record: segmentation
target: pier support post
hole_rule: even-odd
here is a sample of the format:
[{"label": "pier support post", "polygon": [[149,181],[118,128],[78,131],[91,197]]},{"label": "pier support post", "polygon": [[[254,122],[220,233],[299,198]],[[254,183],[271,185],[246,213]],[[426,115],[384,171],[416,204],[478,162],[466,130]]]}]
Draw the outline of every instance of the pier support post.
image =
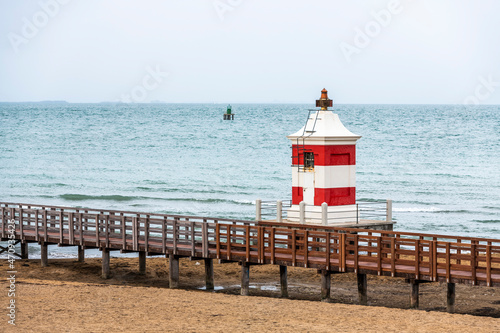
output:
[{"label": "pier support post", "polygon": [[452,313],[456,312],[455,311],[455,283],[447,283],[447,312]]},{"label": "pier support post", "polygon": [[281,297],[286,298],[288,297],[288,293],[287,274],[287,266],[280,265],[279,267],[280,271],[280,281],[281,293]]},{"label": "pier support post", "polygon": [[331,290],[331,272],[326,270],[321,270],[321,301],[326,302],[330,302]]},{"label": "pier support post", "polygon": [[250,269],[250,265],[247,263],[243,262],[241,265],[241,295],[244,296],[248,296],[249,294],[249,287]]},{"label": "pier support post", "polygon": [[42,242],[41,245],[41,267],[47,267],[48,265],[48,247],[47,243]]},{"label": "pier support post", "polygon": [[419,305],[419,285],[420,285],[418,280],[412,280],[410,281],[411,291],[410,304],[410,308],[414,309],[418,309]]},{"label": "pier support post", "polygon": [[204,259],[205,270],[205,274],[206,290],[209,291],[213,291],[214,289],[214,272],[213,259]]},{"label": "pier support post", "polygon": [[138,255],[139,261],[139,274],[146,274],[146,252],[144,251],[139,251],[139,257]]},{"label": "pier support post", "polygon": [[24,242],[22,242],[20,243],[21,247],[21,259],[27,259],[29,258],[28,251],[28,243]]},{"label": "pier support post", "polygon": [[110,253],[109,249],[105,248],[104,248],[101,250],[102,254],[102,278],[105,279],[109,279],[110,277]]},{"label": "pier support post", "polygon": [[360,305],[366,305],[368,304],[367,299],[367,275],[365,274],[357,273],[358,294],[358,296]]},{"label": "pier support post", "polygon": [[85,258],[85,250],[83,246],[78,246],[78,262],[84,262]]},{"label": "pier support post", "polygon": [[174,288],[178,288],[179,282],[179,257],[176,255],[170,254],[169,257],[169,288],[174,289]]}]

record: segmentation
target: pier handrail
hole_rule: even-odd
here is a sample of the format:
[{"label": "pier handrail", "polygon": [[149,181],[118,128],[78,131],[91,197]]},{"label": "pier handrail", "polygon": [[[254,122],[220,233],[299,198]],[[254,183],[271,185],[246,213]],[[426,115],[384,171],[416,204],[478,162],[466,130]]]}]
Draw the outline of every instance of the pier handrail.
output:
[{"label": "pier handrail", "polygon": [[74,207],[50,205],[38,204],[15,203],[5,202],[0,202],[0,208],[12,208],[13,206],[19,208],[33,209],[35,207],[45,208],[52,209],[57,211],[61,210],[70,212],[72,211],[77,212],[86,211],[90,213],[98,212],[101,214],[127,214],[131,216],[138,216],[145,215],[166,217],[190,220],[194,219],[199,220],[213,220],[224,223],[227,222],[233,223],[248,224],[254,225],[257,222],[253,220],[245,220],[225,218],[219,218],[198,216],[182,215],[177,214],[157,213],[150,213],[134,211],[120,210],[101,209],[82,207]]},{"label": "pier handrail", "polygon": [[500,239],[475,237],[463,236],[458,236],[439,234],[422,233],[401,231],[391,231],[377,230],[354,228],[349,228],[330,226],[321,226],[292,223],[278,223],[271,221],[259,221],[259,225],[266,226],[271,226],[285,228],[290,228],[304,230],[310,229],[319,230],[330,232],[352,233],[372,235],[376,235],[394,237],[405,237],[409,238],[412,237],[420,239],[431,238],[434,240],[455,240],[458,242],[466,241],[479,243],[484,242],[493,244],[497,242],[500,246]]},{"label": "pier handrail", "polygon": [[[364,220],[384,221],[391,222],[392,220],[392,200],[359,200],[353,207],[337,212],[328,212],[328,218],[331,222],[336,220],[340,223],[358,223]],[[284,200],[274,201],[257,199],[255,202],[256,206],[256,219],[260,220],[264,218],[268,220],[273,220],[277,218],[286,219],[288,210],[292,205],[292,200],[288,199]],[[318,224],[322,223],[321,213],[315,210],[312,205],[305,205],[305,211],[308,215],[307,219],[309,223],[313,222]],[[281,206],[281,213],[278,217],[278,207]],[[344,217],[346,213],[352,217]],[[279,201],[282,205],[277,205]]]}]

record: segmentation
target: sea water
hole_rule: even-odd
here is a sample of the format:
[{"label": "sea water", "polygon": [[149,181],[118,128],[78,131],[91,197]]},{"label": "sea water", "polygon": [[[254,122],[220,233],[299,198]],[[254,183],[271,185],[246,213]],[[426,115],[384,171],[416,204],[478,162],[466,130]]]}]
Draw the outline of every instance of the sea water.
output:
[{"label": "sea water", "polygon": [[[291,198],[291,143],[286,136],[299,130],[305,123],[311,105],[255,104],[233,104],[234,121],[224,120],[225,104],[130,104],[0,103],[0,201],[218,217],[244,219],[255,219],[255,200],[285,200]],[[500,106],[418,105],[337,105],[333,108],[349,131],[362,136],[357,145],[357,176],[356,193],[358,200],[390,199],[394,201],[393,216],[397,223],[395,230],[499,238],[500,234]]]}]

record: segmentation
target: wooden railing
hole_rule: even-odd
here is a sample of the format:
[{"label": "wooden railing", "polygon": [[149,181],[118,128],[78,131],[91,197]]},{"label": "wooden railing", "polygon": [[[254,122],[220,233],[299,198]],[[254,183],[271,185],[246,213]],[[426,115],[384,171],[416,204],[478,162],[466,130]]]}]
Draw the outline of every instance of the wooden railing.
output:
[{"label": "wooden railing", "polygon": [[362,233],[357,229],[345,229],[336,232],[260,226],[227,226],[217,226],[217,258],[221,259],[246,261],[264,264],[284,264],[293,266],[310,267],[340,272],[362,272],[379,275],[399,276],[418,280],[456,282],[491,286],[500,284],[500,248],[498,240],[476,239],[471,243],[434,240],[427,240],[422,238],[442,238],[436,235],[422,235],[417,239],[405,238],[403,233],[397,233],[397,237],[389,236],[376,236]]},{"label": "wooden railing", "polygon": [[[378,275],[397,276],[416,280],[466,283],[474,285],[500,286],[500,240],[389,231],[380,231],[291,224],[268,225],[249,221],[135,212],[5,203],[0,203],[1,216],[0,227],[2,239],[7,239],[11,230],[16,238],[25,242],[34,242],[83,246],[89,248],[94,248],[129,251],[144,251],[150,254],[165,254],[246,262],[258,264],[274,264],[321,269],[337,272],[358,272]],[[12,219],[15,228],[9,230],[9,223]]]}]

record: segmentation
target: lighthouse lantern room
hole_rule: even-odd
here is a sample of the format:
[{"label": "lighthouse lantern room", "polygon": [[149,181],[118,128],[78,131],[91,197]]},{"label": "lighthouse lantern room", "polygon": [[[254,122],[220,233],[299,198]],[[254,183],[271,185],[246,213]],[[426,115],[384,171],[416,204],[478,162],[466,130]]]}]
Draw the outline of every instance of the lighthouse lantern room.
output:
[{"label": "lighthouse lantern room", "polygon": [[323,88],[320,99],[316,101],[317,110],[309,110],[309,115],[304,127],[288,137],[292,142],[292,206],[288,209],[287,219],[290,223],[302,221],[308,224],[319,224],[326,221],[327,225],[342,223],[357,223],[359,214],[356,204],[355,168],[356,162],[356,142],[362,137],[349,131],[341,122],[338,114],[327,109],[333,105],[332,100],[328,98],[328,91]]}]

